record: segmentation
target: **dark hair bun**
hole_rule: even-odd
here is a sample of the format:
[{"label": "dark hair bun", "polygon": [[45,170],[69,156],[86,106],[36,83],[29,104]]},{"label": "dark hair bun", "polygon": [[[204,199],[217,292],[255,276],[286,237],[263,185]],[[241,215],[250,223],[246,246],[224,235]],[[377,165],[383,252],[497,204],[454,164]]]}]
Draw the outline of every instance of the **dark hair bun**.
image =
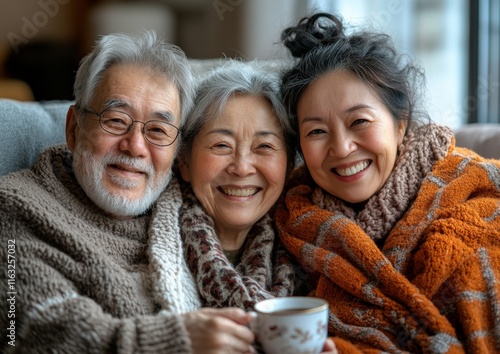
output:
[{"label": "dark hair bun", "polygon": [[300,20],[298,26],[286,28],[282,33],[281,40],[295,58],[299,58],[303,56],[314,48],[334,43],[345,38],[343,25],[340,19],[335,16],[328,13],[317,13],[310,17],[305,17]]}]

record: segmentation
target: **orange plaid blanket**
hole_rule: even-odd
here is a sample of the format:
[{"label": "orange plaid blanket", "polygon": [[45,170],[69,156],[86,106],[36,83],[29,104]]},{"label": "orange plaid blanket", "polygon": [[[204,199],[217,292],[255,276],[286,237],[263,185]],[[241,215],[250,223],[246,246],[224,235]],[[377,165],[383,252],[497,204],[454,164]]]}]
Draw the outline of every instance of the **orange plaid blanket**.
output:
[{"label": "orange plaid blanket", "polygon": [[[285,205],[277,210],[276,221],[283,243],[304,267],[316,275],[313,295],[327,299],[330,304],[329,332],[341,353],[401,353],[500,353],[500,161],[484,159],[467,150],[451,147],[447,156],[437,162],[424,180],[415,200],[383,240],[373,241],[359,224],[339,211],[319,208],[312,201],[313,187],[303,179],[295,178],[296,186],[291,188],[286,195]],[[303,178],[310,178],[303,169]]]}]

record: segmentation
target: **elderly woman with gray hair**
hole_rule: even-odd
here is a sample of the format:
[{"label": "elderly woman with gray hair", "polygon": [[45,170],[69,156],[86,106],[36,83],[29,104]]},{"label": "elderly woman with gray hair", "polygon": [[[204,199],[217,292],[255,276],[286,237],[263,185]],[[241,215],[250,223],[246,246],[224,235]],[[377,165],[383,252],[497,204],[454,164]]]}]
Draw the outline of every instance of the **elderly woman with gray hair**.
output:
[{"label": "elderly woman with gray hair", "polygon": [[294,292],[295,270],[277,240],[271,215],[272,207],[281,195],[287,174],[291,169],[295,157],[291,142],[294,136],[282,105],[278,75],[248,63],[231,61],[212,72],[202,81],[197,90],[194,109],[189,115],[182,131],[183,142],[179,156],[179,168],[183,179],[187,182],[183,187],[183,205],[180,224],[188,264],[194,276],[204,305],[215,307],[239,306],[247,310],[253,308],[255,302],[269,297],[290,295]]},{"label": "elderly woman with gray hair", "polygon": [[[183,141],[179,155],[179,171],[185,182],[182,186],[183,204],[180,214],[180,225],[187,263],[194,277],[203,305],[211,307],[239,307],[250,311],[256,302],[270,297],[303,294],[307,291],[306,283],[290,260],[288,255],[279,242],[272,218],[273,208],[282,193],[286,178],[295,163],[294,134],[282,105],[278,75],[253,63],[230,61],[225,65],[215,70],[204,79],[198,87],[194,108],[183,127]],[[324,351],[337,352],[331,339],[325,343]]]}]

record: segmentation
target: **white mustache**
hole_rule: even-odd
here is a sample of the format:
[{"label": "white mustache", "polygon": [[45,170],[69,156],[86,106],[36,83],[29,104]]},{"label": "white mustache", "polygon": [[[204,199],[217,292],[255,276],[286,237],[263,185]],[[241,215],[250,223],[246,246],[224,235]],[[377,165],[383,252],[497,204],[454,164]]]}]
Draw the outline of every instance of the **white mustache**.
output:
[{"label": "white mustache", "polygon": [[146,162],[142,160],[124,155],[116,155],[112,153],[106,153],[103,157],[101,161],[103,167],[109,165],[118,164],[122,164],[127,165],[142,172],[146,174],[149,178],[155,175],[155,170],[153,165]]}]

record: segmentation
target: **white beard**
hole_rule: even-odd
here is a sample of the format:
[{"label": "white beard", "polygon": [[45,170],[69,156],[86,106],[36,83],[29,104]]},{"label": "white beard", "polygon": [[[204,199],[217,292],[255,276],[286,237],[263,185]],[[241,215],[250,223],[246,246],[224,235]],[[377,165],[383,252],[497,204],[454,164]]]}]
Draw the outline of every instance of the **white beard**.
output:
[{"label": "white beard", "polygon": [[[77,143],[75,148],[73,164],[74,173],[80,185],[90,199],[100,208],[112,215],[120,217],[133,217],[145,213],[153,204],[171,180],[172,174],[171,170],[157,176],[153,166],[145,163],[141,160],[124,155],[117,155],[112,152],[107,152],[101,159],[97,158],[87,149],[83,147],[81,143]],[[146,188],[142,196],[134,199],[127,198],[124,196],[113,194],[104,187],[102,181],[106,166],[110,164],[121,164],[121,163],[129,165],[145,173],[147,177]],[[124,189],[131,189],[137,186],[137,182],[127,180],[115,175],[111,175],[112,181]]]}]

